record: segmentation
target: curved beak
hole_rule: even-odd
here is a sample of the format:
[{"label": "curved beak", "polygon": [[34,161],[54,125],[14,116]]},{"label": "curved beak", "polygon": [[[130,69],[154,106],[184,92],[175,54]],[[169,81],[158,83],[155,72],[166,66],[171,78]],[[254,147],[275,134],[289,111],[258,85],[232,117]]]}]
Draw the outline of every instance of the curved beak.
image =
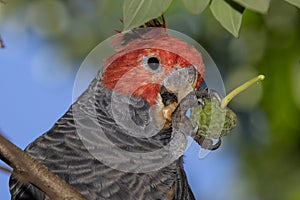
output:
[{"label": "curved beak", "polygon": [[171,122],[172,114],[176,109],[183,98],[192,91],[195,90],[196,84],[197,86],[198,73],[197,69],[193,66],[192,66],[184,68],[177,69],[175,69],[168,74],[163,81],[162,84],[160,95],[161,95],[164,106],[162,110],[163,116],[167,121]]},{"label": "curved beak", "polygon": [[195,67],[191,66],[190,67],[182,68],[175,70],[175,69],[169,73],[169,75],[165,77],[162,84],[167,91],[171,93],[176,94],[179,102],[190,92],[195,89],[197,83],[198,73],[197,69]]}]

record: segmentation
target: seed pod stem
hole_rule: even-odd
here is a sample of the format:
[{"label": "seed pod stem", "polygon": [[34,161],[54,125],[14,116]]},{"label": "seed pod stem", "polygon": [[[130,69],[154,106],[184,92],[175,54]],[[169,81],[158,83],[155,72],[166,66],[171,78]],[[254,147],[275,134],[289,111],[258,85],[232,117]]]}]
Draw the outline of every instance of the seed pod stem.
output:
[{"label": "seed pod stem", "polygon": [[232,99],[237,95],[248,88],[255,83],[259,81],[260,81],[264,80],[265,76],[264,75],[260,75],[246,82],[232,91],[225,97],[223,99],[221,103],[221,108],[225,108]]}]

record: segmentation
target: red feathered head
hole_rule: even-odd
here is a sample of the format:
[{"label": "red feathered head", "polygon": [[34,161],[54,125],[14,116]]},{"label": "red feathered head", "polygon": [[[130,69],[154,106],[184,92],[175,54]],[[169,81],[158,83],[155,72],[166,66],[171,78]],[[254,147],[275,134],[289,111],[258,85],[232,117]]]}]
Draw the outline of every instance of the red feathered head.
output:
[{"label": "red feathered head", "polygon": [[[133,31],[114,37],[113,44],[117,52],[105,60],[104,67],[104,71],[102,75],[102,83],[110,89],[114,90],[122,94],[137,97],[141,97],[151,105],[156,104],[162,87],[163,86],[172,93],[189,92],[181,90],[190,90],[180,81],[184,80],[190,84],[190,88],[198,88],[201,84],[204,78],[204,66],[200,52],[194,47],[178,38],[168,35],[165,28],[143,28],[141,29],[134,29]],[[191,67],[196,74],[192,74]]]}]

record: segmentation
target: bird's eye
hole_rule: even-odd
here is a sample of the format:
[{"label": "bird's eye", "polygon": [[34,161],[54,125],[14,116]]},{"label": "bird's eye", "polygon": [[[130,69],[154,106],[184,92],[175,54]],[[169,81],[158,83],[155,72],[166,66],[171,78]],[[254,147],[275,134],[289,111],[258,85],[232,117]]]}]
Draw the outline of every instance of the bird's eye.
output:
[{"label": "bird's eye", "polygon": [[157,70],[159,68],[160,64],[160,62],[158,58],[156,57],[150,57],[149,59],[148,57],[147,63],[148,67],[152,70]]}]

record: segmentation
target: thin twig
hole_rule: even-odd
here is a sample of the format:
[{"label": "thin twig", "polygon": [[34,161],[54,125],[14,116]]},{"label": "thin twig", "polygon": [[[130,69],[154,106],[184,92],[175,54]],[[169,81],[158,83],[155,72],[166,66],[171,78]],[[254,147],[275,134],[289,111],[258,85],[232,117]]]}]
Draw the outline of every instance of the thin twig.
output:
[{"label": "thin twig", "polygon": [[[1,35],[0,36],[0,48],[5,48],[4,42],[3,41]],[[2,0],[0,0],[0,1],[1,1]]]},{"label": "thin twig", "polygon": [[[0,48],[5,48],[4,42],[3,41],[1,37],[1,34],[0,37]],[[6,2],[4,0],[0,0],[1,3],[6,4]]]},{"label": "thin twig", "polygon": [[77,200],[86,200],[83,196],[72,187],[63,180],[56,175],[49,171],[45,166],[41,164],[30,155],[19,148],[6,139],[3,135],[0,134],[0,157],[3,161],[14,169],[13,174],[17,175],[16,177],[21,179],[36,186],[50,197],[50,199],[57,199],[68,200],[72,199]]}]

